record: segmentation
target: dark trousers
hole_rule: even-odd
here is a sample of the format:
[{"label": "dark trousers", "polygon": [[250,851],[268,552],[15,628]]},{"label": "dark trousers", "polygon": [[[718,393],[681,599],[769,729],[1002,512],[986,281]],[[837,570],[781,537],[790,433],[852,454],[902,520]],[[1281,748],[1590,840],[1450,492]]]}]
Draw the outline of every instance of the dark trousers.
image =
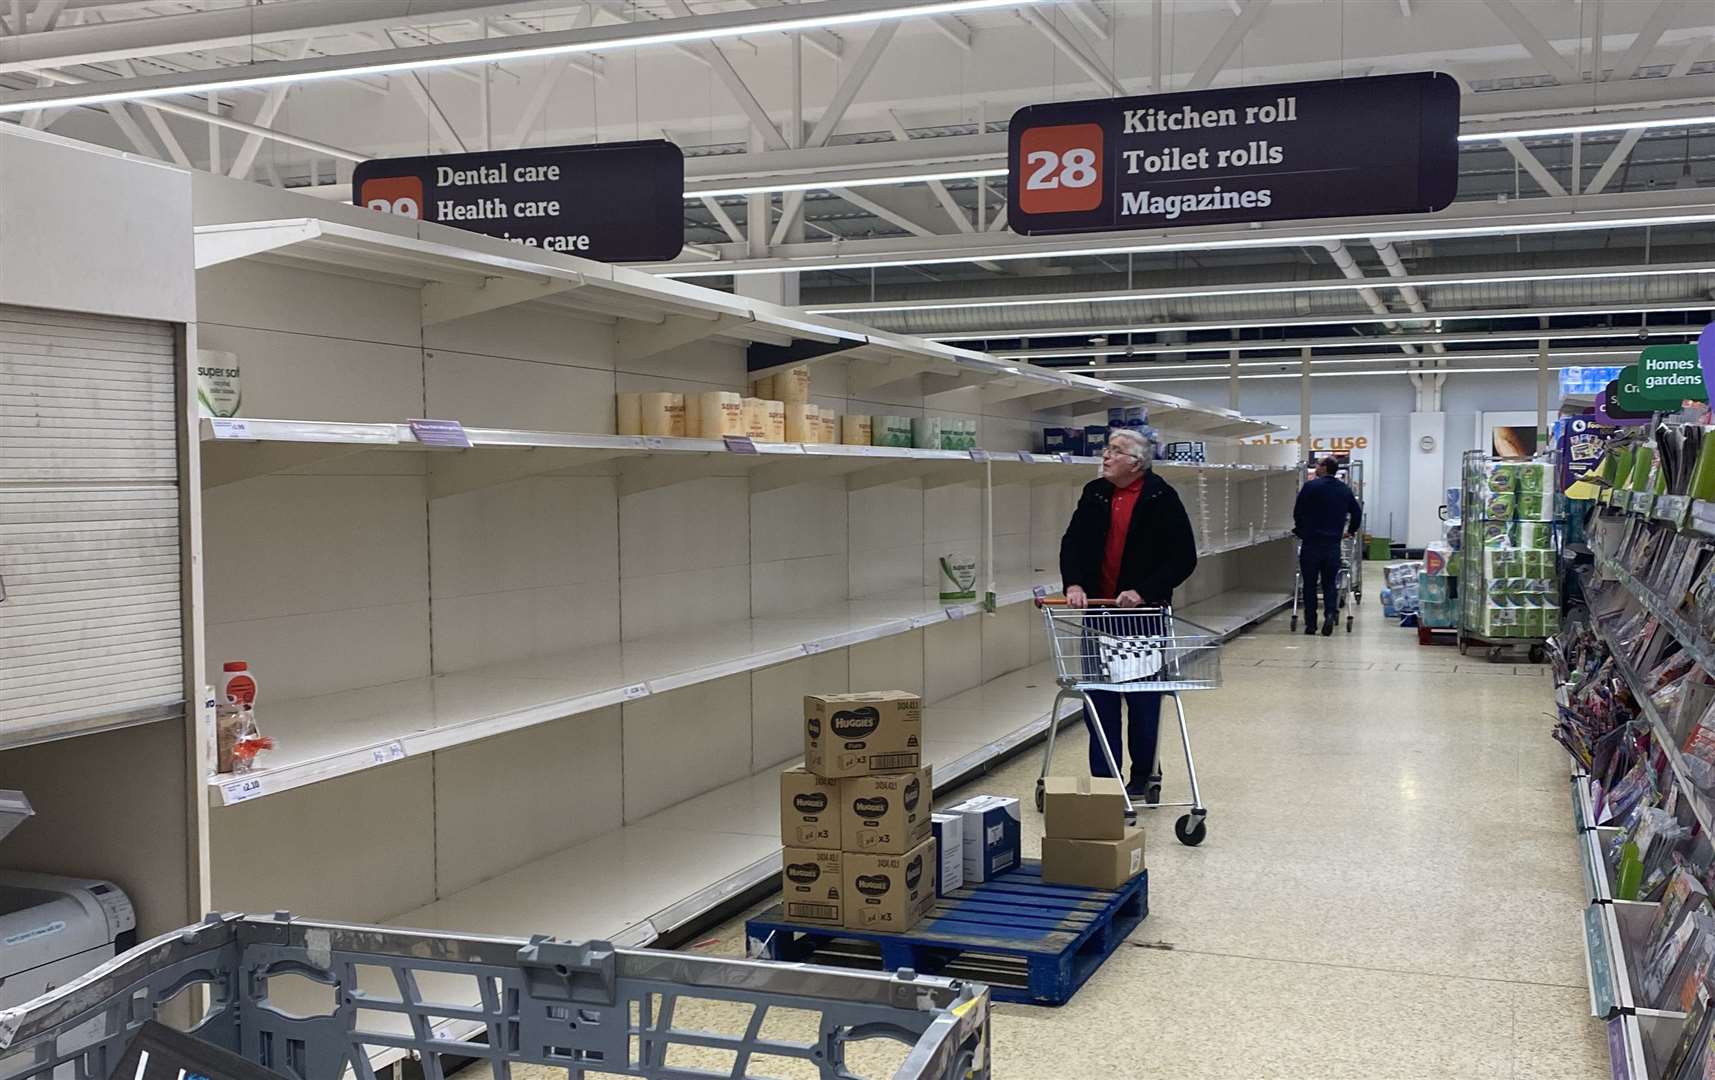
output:
[{"label": "dark trousers", "polygon": [[[1095,704],[1102,730],[1117,762],[1123,766],[1123,746],[1129,746],[1131,759],[1130,778],[1134,786],[1155,773],[1162,693],[1123,693],[1108,691],[1092,691],[1089,696]],[[1092,777],[1108,777],[1112,776],[1094,730],[1090,728],[1089,763]],[[1125,742],[1121,742],[1121,717],[1122,699],[1129,714]],[[1091,721],[1086,708],[1085,723],[1090,726]]]},{"label": "dark trousers", "polygon": [[1303,601],[1307,623],[1315,624],[1317,620],[1317,595],[1320,590],[1328,619],[1337,620],[1339,616],[1338,578],[1341,562],[1340,543],[1339,539],[1316,539],[1302,541],[1299,558],[1304,593]]}]

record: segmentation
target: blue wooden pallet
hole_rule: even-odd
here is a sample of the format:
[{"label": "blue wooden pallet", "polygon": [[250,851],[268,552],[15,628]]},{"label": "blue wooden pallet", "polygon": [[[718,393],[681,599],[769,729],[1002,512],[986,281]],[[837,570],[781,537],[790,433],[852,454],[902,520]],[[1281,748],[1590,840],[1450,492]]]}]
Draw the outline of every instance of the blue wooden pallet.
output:
[{"label": "blue wooden pallet", "polygon": [[989,882],[959,890],[939,900],[928,916],[908,933],[894,934],[811,926],[785,921],[780,904],[746,922],[747,936],[764,959],[883,970],[911,968],[920,974],[969,979],[989,984],[994,1000],[1046,1005],[1064,1005],[1147,915],[1147,870],[1117,892],[1043,883],[1038,862],[1027,859],[1015,870]]}]

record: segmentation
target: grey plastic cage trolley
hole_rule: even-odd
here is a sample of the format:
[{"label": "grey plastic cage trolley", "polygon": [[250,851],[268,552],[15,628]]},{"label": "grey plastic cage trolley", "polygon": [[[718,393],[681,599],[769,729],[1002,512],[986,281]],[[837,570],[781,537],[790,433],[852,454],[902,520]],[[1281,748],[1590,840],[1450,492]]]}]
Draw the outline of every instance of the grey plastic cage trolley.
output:
[{"label": "grey plastic cage trolley", "polygon": [[[301,920],[282,913],[275,916],[211,915],[201,924],[152,939],[57,990],[0,1014],[0,1080],[107,1080],[136,1030],[189,987],[201,987],[208,1008],[191,1034],[296,1080],[374,1079],[373,1052],[388,1048],[418,1057],[426,1080],[444,1080],[446,1059],[476,1059],[476,1075],[508,1080],[517,1064],[561,1067],[574,1080],[593,1074],[671,1080],[694,1077],[742,1080],[762,1075],[756,1057],[806,1062],[825,1080],[848,1079],[847,1048],[866,1039],[889,1039],[909,1047],[893,1080],[988,1080],[989,998],[986,987],[956,980],[616,948],[605,943],[466,936]],[[284,1012],[268,998],[269,979],[294,975],[330,987],[331,1015],[301,1017]],[[738,1035],[682,1026],[679,1021],[711,1003],[747,1016]],[[668,1061],[674,1048],[727,1056],[719,1071]],[[469,989],[474,1002],[437,1000],[425,986],[451,977]],[[486,1031],[486,1042],[455,1041],[443,1035],[448,1020],[474,1021]],[[391,980],[391,993],[359,988],[360,973]],[[785,1032],[764,1036],[764,1027],[786,1018],[783,1009],[793,1013]]]},{"label": "grey plastic cage trolley", "polygon": [[[1049,716],[1058,717],[1064,700],[1080,700],[1090,717],[1096,713],[1091,691],[1128,693],[1151,692],[1170,696],[1176,713],[1188,771],[1190,802],[1160,803],[1160,773],[1150,775],[1148,806],[1188,807],[1190,811],[1176,821],[1176,837],[1187,846],[1198,846],[1206,836],[1206,808],[1202,803],[1180,692],[1213,689],[1220,685],[1220,637],[1214,630],[1173,614],[1170,606],[1117,608],[1112,600],[1090,599],[1086,609],[1072,609],[1064,599],[1037,599],[1036,604],[1043,613],[1060,688]],[[1050,723],[1034,799],[1039,813],[1044,807],[1044,781],[1050,772],[1058,723]],[[1113,777],[1121,776],[1116,752],[1098,724],[1090,724],[1091,736],[1100,746]],[[1137,810],[1129,794],[1125,797],[1128,816]]]}]

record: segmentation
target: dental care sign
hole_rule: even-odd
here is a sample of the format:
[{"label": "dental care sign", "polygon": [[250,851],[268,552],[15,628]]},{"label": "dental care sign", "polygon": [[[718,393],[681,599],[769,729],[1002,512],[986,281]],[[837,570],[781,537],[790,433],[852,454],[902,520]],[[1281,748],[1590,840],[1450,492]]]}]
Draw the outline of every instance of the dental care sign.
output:
[{"label": "dental care sign", "polygon": [[352,180],[355,203],[373,210],[448,225],[529,246],[608,262],[669,260],[679,255],[684,243],[683,154],[672,142],[656,141],[525,149],[365,161],[357,166]]},{"label": "dental care sign", "polygon": [[1024,235],[1170,227],[1269,220],[1433,212],[1450,205],[1457,191],[1459,92],[1452,78],[1438,73],[1415,73],[1028,106],[1014,115],[1009,126],[1009,227]]}]

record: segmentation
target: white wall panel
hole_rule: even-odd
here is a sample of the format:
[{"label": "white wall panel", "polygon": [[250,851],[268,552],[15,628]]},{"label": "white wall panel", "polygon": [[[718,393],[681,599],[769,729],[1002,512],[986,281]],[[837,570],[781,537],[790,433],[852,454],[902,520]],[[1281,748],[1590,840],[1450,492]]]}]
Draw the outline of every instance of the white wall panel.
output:
[{"label": "white wall panel", "polygon": [[540,586],[616,580],[619,568],[618,507],[612,478],[538,477],[433,500],[429,505],[434,596],[439,597],[470,595]]},{"label": "white wall panel", "polygon": [[283,909],[309,918],[375,923],[434,899],[434,817],[432,757],[424,756],[212,811],[209,841],[215,868],[213,899],[217,909],[268,913]]},{"label": "white wall panel", "polygon": [[666,486],[623,497],[620,501],[620,547],[622,574],[629,578],[691,570],[748,564],[750,556],[748,481],[742,477],[696,481]]},{"label": "white wall panel", "polygon": [[705,340],[639,359],[627,359],[619,348],[615,352],[614,368],[622,374],[620,390],[646,389],[652,381],[679,381],[709,389],[744,391],[748,382],[744,347],[735,343]]},{"label": "white wall panel", "polygon": [[286,700],[372,686],[425,676],[430,673],[429,604],[423,600],[394,605],[224,622],[207,622],[207,658],[211,674],[217,674],[224,660],[246,660],[260,683],[259,700]]},{"label": "white wall panel", "polygon": [[620,708],[614,707],[436,753],[435,819],[438,892],[442,897],[535,859],[612,830],[622,825],[622,772]]},{"label": "white wall panel", "polygon": [[851,597],[860,598],[894,594],[907,590],[920,590],[923,586],[922,548],[915,544],[909,547],[893,548],[854,548],[849,559],[849,589]]},{"label": "white wall panel", "polygon": [[849,683],[852,692],[895,689],[924,694],[924,666],[925,658],[924,631],[912,631],[852,646],[848,651]]},{"label": "white wall panel", "polygon": [[255,261],[237,261],[197,272],[197,319],[205,326],[279,331],[325,339],[405,346],[415,349],[422,345],[420,294],[416,288]]},{"label": "white wall panel", "polygon": [[843,554],[755,563],[751,568],[751,609],[753,617],[764,618],[797,614],[815,616],[844,603],[848,595],[848,561]]},{"label": "white wall panel", "polygon": [[924,670],[925,680],[923,695],[926,703],[931,704],[979,685],[982,681],[982,620],[976,617],[931,625],[924,630]]},{"label": "white wall panel", "polygon": [[548,363],[507,359],[436,349],[425,354],[426,415],[459,420],[465,426],[514,428],[531,430],[609,433],[613,430],[613,374],[607,371]]},{"label": "white wall panel", "polygon": [[453,672],[486,665],[567,652],[619,639],[619,585],[612,579],[594,582],[561,586],[543,586],[474,595],[436,598],[432,606],[434,665],[436,672]]},{"label": "white wall panel", "polygon": [[623,706],[625,817],[630,822],[751,773],[751,676],[747,673],[645,699]]},{"label": "white wall panel", "polygon": [[685,630],[709,624],[747,618],[750,599],[750,567],[745,565],[693,570],[622,579],[621,584],[622,636],[629,639]]},{"label": "white wall panel", "polygon": [[199,326],[199,347],[235,353],[242,375],[242,415],[261,418],[348,421],[401,421],[423,415],[422,352],[416,347],[278,331],[238,328],[204,320]]},{"label": "white wall panel", "polygon": [[1028,665],[1030,650],[1029,636],[1042,633],[1040,612],[1031,604],[1017,604],[998,609],[994,614],[979,617],[982,634],[981,646],[982,678],[987,681]]},{"label": "white wall panel", "polygon": [[848,544],[848,494],[842,480],[832,479],[794,485],[751,495],[751,556],[758,562],[813,556],[844,554]]},{"label": "white wall panel", "polygon": [[508,307],[422,328],[422,339],[427,349],[612,371],[614,324],[581,319],[571,310],[555,310],[533,304]]},{"label": "white wall panel", "polygon": [[800,757],[804,754],[803,697],[809,694],[846,692],[849,684],[847,650],[833,650],[752,673],[752,771],[760,771]]}]

